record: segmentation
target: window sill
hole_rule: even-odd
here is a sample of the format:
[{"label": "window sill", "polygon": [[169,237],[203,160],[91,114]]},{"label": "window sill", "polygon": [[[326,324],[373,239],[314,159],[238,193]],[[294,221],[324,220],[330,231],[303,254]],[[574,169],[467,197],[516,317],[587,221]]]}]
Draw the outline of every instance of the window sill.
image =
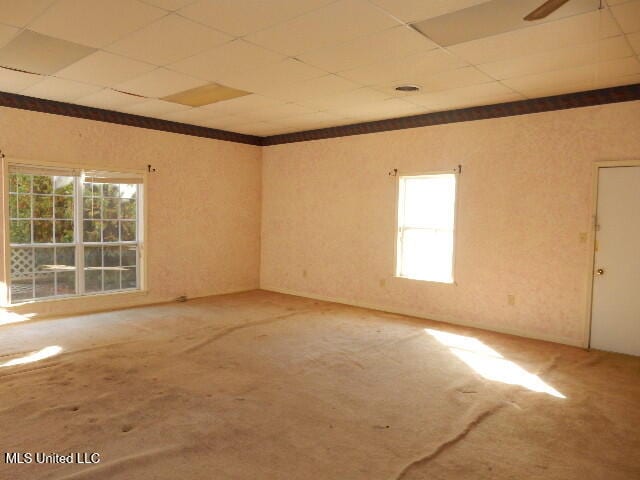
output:
[{"label": "window sill", "polygon": [[140,297],[148,295],[149,291],[147,290],[132,290],[128,291],[119,291],[99,293],[84,295],[69,296],[57,298],[54,297],[28,301],[17,303],[9,303],[3,302],[0,306],[2,308],[10,308],[19,307],[27,305],[43,305],[53,303],[73,301],[84,301],[92,299],[97,299],[116,296],[121,297]]}]

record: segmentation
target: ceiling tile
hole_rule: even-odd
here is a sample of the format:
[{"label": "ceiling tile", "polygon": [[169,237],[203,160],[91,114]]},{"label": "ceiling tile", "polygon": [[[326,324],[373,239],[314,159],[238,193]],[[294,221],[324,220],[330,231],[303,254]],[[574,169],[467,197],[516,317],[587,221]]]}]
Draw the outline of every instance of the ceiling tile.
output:
[{"label": "ceiling tile", "polygon": [[423,0],[370,0],[374,3],[406,22],[410,23],[435,17],[487,2],[488,0],[431,0],[427,1]]},{"label": "ceiling tile", "polygon": [[219,75],[218,81],[223,84],[232,87],[255,93],[262,93],[271,89],[275,85],[286,85],[321,76],[326,75],[326,72],[306,64],[295,59],[288,58],[280,62],[261,67],[261,68],[249,70],[241,73],[225,72]]},{"label": "ceiling tile", "polygon": [[29,96],[64,102],[72,102],[81,97],[100,91],[101,87],[54,77],[48,77],[23,91],[22,94]]},{"label": "ceiling tile", "polygon": [[636,57],[628,57],[601,63],[588,65],[521,77],[504,80],[504,84],[529,97],[537,97],[591,89],[596,87],[596,83],[599,87],[606,86],[612,79],[640,73],[640,63]]},{"label": "ceiling tile", "polygon": [[442,46],[449,46],[471,41],[554,21],[564,18],[598,10],[600,6],[601,0],[575,0],[559,5],[557,9],[546,16],[534,22],[525,21],[524,17],[540,6],[541,0],[493,0],[462,10],[416,23],[412,26],[437,43]]},{"label": "ceiling tile", "polygon": [[0,65],[41,74],[51,74],[67,66],[92,53],[94,49],[81,45],[27,30],[24,30],[0,49]]},{"label": "ceiling tile", "polygon": [[152,99],[148,99],[130,106],[122,108],[121,110],[127,113],[150,117],[159,117],[166,114],[173,113],[190,109],[191,107],[186,106],[160,100]]},{"label": "ceiling tile", "polygon": [[331,112],[338,115],[352,118],[358,121],[367,121],[388,118],[395,118],[405,116],[415,115],[423,112],[425,109],[421,106],[396,98],[392,98],[377,102],[361,105],[354,105],[336,108],[332,108]]},{"label": "ceiling tile", "polygon": [[242,114],[243,117],[258,121],[269,121],[304,114],[313,113],[315,110],[311,108],[292,103],[283,103],[279,105],[258,110],[253,110]]},{"label": "ceiling tile", "polygon": [[0,91],[12,93],[19,93],[28,87],[42,81],[43,75],[24,73],[1,67],[0,67]]},{"label": "ceiling tile", "polygon": [[231,131],[244,134],[251,135],[255,135],[260,136],[273,134],[277,132],[283,131],[282,127],[279,127],[266,122],[256,122],[252,123],[241,124],[231,127]]},{"label": "ceiling tile", "polygon": [[603,88],[637,84],[640,83],[640,73],[636,73],[634,74],[630,74],[612,77],[604,79],[600,79],[596,80],[595,84],[591,88],[597,88],[595,89]]},{"label": "ceiling tile", "polygon": [[165,119],[181,123],[184,123],[196,125],[200,125],[204,119],[213,118],[215,115],[210,111],[205,110],[201,108],[191,108],[170,112],[160,115]]},{"label": "ceiling tile", "polygon": [[358,37],[386,29],[399,24],[397,20],[383,12],[365,0],[340,0],[329,5],[280,24],[268,29],[257,32],[246,37],[248,41],[285,54],[293,56],[308,51],[349,41]]},{"label": "ceiling tile", "polygon": [[235,40],[208,51],[193,56],[168,66],[170,69],[201,78],[205,78],[214,81],[224,73],[228,74],[232,73],[236,74],[248,70],[257,68],[284,60],[285,56],[265,49],[249,43],[243,40]]},{"label": "ceiling tile", "polygon": [[181,9],[179,13],[184,16],[234,36],[243,36],[326,5],[336,0],[244,0],[240,2],[236,0],[217,0],[213,2],[209,0],[202,0]]},{"label": "ceiling tile", "polygon": [[112,110],[119,110],[120,107],[129,106],[145,101],[144,98],[124,93],[110,89],[104,89],[96,93],[81,97],[73,102],[73,103],[98,108]]},{"label": "ceiling tile", "polygon": [[620,31],[608,10],[598,11],[567,18],[510,32],[449,47],[450,51],[474,64],[488,63],[522,56],[531,55],[553,50],[596,41],[600,39],[620,35]]},{"label": "ceiling tile", "polygon": [[282,102],[277,100],[265,97],[260,95],[253,94],[205,106],[202,108],[223,115],[236,115],[266,108],[279,106]]},{"label": "ceiling tile", "polygon": [[632,47],[635,51],[636,54],[640,55],[640,32],[638,32],[631,34],[627,35],[627,38]]},{"label": "ceiling tile", "polygon": [[390,58],[400,58],[414,53],[427,51],[438,47],[437,45],[414,30],[406,26],[397,26],[383,31],[368,35],[340,45],[307,52],[298,56],[301,60],[330,72],[338,72],[355,68]]},{"label": "ceiling tile", "polygon": [[195,0],[142,0],[146,3],[163,9],[169,11],[174,11],[184,7],[195,2]]},{"label": "ceiling tile", "polygon": [[634,54],[623,35],[598,41],[537,54],[478,65],[478,68],[497,79],[504,79],[540,73],[609,60],[630,56]]},{"label": "ceiling tile", "polygon": [[108,51],[160,66],[181,60],[185,58],[229,41],[232,37],[176,15],[171,14],[129,35],[106,48]]},{"label": "ceiling tile", "polygon": [[308,80],[286,85],[274,85],[265,91],[265,95],[286,101],[295,102],[339,93],[360,88],[361,85],[336,75],[330,74]]},{"label": "ceiling tile", "polygon": [[215,83],[209,83],[202,86],[180,92],[164,97],[163,100],[189,106],[199,107],[225,101],[236,98],[250,95],[250,93],[245,91],[235,89]]},{"label": "ceiling tile", "polygon": [[394,89],[399,85],[395,82],[375,87],[376,89],[393,96],[400,97],[412,96],[418,94],[431,92],[485,83],[493,81],[494,80],[474,67],[469,66],[437,73],[438,74],[416,77],[415,84],[421,87],[420,92],[399,92]]},{"label": "ceiling tile", "polygon": [[327,110],[360,105],[370,104],[388,99],[389,95],[383,93],[370,88],[363,87],[358,89],[350,91],[322,97],[308,99],[301,102],[303,105],[320,110]]},{"label": "ceiling tile", "polygon": [[298,131],[304,130],[324,128],[336,125],[347,120],[352,121],[354,120],[350,118],[348,119],[339,115],[326,112],[314,112],[305,114],[293,116],[270,122],[271,123],[281,128],[285,127],[290,129],[292,128]]},{"label": "ceiling tile", "polygon": [[452,108],[459,108],[464,105],[485,105],[493,102],[497,99],[500,99],[498,103],[504,101],[510,101],[523,98],[508,87],[498,82],[492,82],[483,84],[445,90],[437,92],[422,94],[406,98],[409,102],[435,109],[441,110],[449,105]]},{"label": "ceiling tile", "polygon": [[52,36],[94,47],[101,48],[138,29],[166,15],[166,11],[143,3],[136,0],[58,0],[55,4],[29,25],[30,29]]},{"label": "ceiling tile", "polygon": [[159,98],[206,84],[206,81],[198,79],[162,68],[154,70],[117,85],[114,87],[119,90],[151,98]]},{"label": "ceiling tile", "polygon": [[626,33],[631,33],[640,31],[640,0],[635,0],[611,7],[614,16],[619,23],[622,29]]},{"label": "ceiling tile", "polygon": [[6,44],[20,32],[20,29],[13,27],[5,25],[0,25],[0,48]]},{"label": "ceiling tile", "polygon": [[55,0],[0,0],[0,23],[21,27],[25,27],[31,21],[46,10]]},{"label": "ceiling tile", "polygon": [[232,116],[217,116],[207,117],[198,119],[198,125],[210,128],[231,131],[235,126],[244,125],[248,122],[244,119]]},{"label": "ceiling tile", "polygon": [[60,77],[107,87],[126,81],[157,68],[156,66],[103,51],[98,51],[59,71],[56,76]]},{"label": "ceiling tile", "polygon": [[424,53],[416,54],[398,59],[391,59],[355,69],[341,72],[341,76],[364,85],[379,85],[396,81],[409,84],[417,83],[417,79],[425,77],[447,70],[468,66],[465,62],[444,50],[438,49]]}]

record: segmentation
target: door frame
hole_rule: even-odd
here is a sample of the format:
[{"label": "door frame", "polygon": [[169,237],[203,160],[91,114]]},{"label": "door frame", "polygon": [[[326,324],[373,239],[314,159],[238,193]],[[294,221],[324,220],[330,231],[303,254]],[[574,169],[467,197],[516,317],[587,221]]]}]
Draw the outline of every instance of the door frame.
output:
[{"label": "door frame", "polygon": [[594,162],[593,167],[592,200],[588,243],[588,263],[591,267],[588,269],[587,288],[587,301],[585,327],[583,345],[588,350],[591,346],[591,334],[593,303],[593,288],[597,233],[597,214],[598,198],[599,172],[601,168],[632,167],[640,166],[640,159],[635,160],[621,160],[599,161]]}]

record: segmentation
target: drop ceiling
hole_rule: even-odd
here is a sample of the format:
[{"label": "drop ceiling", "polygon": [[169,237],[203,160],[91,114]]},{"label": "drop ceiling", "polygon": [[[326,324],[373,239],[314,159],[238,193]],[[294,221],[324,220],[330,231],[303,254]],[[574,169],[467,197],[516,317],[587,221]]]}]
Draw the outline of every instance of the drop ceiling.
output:
[{"label": "drop ceiling", "polygon": [[[263,136],[588,90],[640,82],[640,0],[603,0],[601,10],[597,0],[572,0],[545,21],[519,22],[521,8],[523,16],[543,0],[370,0],[0,0],[0,91],[78,104],[242,133]],[[420,85],[420,92],[397,92],[394,87],[403,84]],[[505,12],[505,5],[518,5]]]}]

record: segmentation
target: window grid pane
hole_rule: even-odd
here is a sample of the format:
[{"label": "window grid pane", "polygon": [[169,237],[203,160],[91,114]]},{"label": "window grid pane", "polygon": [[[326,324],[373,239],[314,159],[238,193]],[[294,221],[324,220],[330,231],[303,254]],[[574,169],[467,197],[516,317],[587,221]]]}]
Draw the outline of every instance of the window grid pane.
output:
[{"label": "window grid pane", "polygon": [[398,276],[419,280],[453,283],[454,231],[456,184],[456,174],[446,174],[434,174],[400,178],[398,221],[398,247],[396,271]]},{"label": "window grid pane", "polygon": [[[10,173],[9,178],[9,234],[11,246],[11,281],[10,294],[12,303],[56,297],[138,289],[139,248],[138,241],[137,216],[139,184],[128,184],[80,182],[79,177],[24,173]],[[78,290],[77,261],[81,269],[83,281]],[[75,224],[82,225],[81,231],[76,233]]]},{"label": "window grid pane", "polygon": [[85,245],[85,290],[93,292],[105,292],[136,289],[138,285],[137,276],[138,261],[137,230],[137,207],[138,185],[109,183],[83,182],[83,237]]}]

